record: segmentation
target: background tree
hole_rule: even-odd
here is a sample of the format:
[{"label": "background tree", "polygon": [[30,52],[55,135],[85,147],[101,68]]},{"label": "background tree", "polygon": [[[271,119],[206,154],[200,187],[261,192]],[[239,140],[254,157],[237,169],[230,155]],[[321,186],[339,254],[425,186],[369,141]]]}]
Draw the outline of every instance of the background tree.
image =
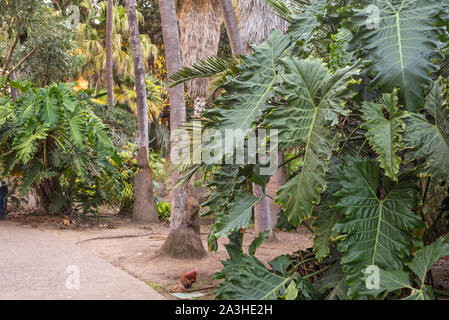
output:
[{"label": "background tree", "polygon": [[3,44],[0,48],[0,76],[5,75],[10,76],[14,71],[16,77],[30,80],[45,85],[53,81],[70,80],[77,71],[81,59],[75,55],[75,45],[73,41],[73,33],[67,22],[66,18],[59,15],[48,5],[41,1],[8,1],[2,0],[0,4],[0,21],[2,33]]},{"label": "background tree", "polygon": [[[171,204],[172,210],[170,226],[170,233],[161,250],[163,252],[175,258],[198,258],[203,257],[206,253],[201,241],[199,224],[197,218],[188,216],[187,206],[188,186],[184,185],[173,188],[172,193],[172,200]],[[181,61],[179,39],[175,8],[173,0],[159,0],[159,6],[163,31],[163,35],[167,66],[168,75],[177,71],[181,66]],[[184,86],[180,84],[169,89],[170,114],[170,130],[172,134],[179,128],[186,119],[186,115],[184,95]],[[176,169],[172,176],[173,181],[177,181],[180,176]],[[172,141],[172,150],[174,146],[175,141]]]},{"label": "background tree", "polygon": [[218,0],[222,10],[225,26],[230,44],[233,56],[238,58],[238,55],[244,54],[244,49],[241,35],[240,30],[237,19],[232,2],[232,0]]},{"label": "background tree", "polygon": [[107,0],[107,10],[106,33],[106,67],[107,89],[107,97],[108,101],[107,102],[108,106],[112,106],[114,103],[114,93],[113,89],[114,85],[113,80],[113,58],[112,54],[113,28],[113,21],[114,17],[113,8],[113,0]]},{"label": "background tree", "polygon": [[148,117],[146,91],[144,66],[138,26],[138,22],[136,12],[135,0],[127,0],[126,4],[129,28],[130,39],[132,51],[135,76],[135,80],[137,100],[137,105],[139,128],[139,149],[137,159],[139,167],[139,171],[134,179],[135,201],[133,211],[133,220],[137,222],[150,223],[157,222],[157,212],[153,195],[153,188],[152,171],[149,165],[149,154],[148,145],[149,141],[148,130]]},{"label": "background tree", "polygon": [[[223,21],[221,8],[217,0],[182,0],[176,2],[176,11],[179,28],[179,40],[181,51],[181,65],[188,66],[195,64],[198,60],[217,54],[220,37],[221,26]],[[208,95],[208,87],[209,79],[196,79],[186,83],[187,92],[194,101],[194,114],[198,116],[204,107]]]}]

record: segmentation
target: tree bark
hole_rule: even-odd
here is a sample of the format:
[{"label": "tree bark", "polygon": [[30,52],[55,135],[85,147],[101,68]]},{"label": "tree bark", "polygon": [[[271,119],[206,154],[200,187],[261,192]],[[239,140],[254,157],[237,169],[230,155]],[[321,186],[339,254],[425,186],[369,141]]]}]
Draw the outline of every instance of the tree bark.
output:
[{"label": "tree bark", "polygon": [[[272,215],[271,215],[269,198],[266,196],[254,206],[255,229],[256,235],[262,233],[267,230],[269,231],[269,239],[275,239],[274,227],[273,229],[274,224],[272,220]],[[260,197],[264,196],[264,191],[263,193],[262,187],[254,183],[253,184],[253,195],[260,198]]]},{"label": "tree bark", "polygon": [[[172,190],[171,211],[170,234],[161,249],[161,252],[175,258],[183,259],[200,258],[206,255],[199,233],[198,212],[194,212],[192,207],[189,213],[187,206],[188,204],[188,185],[177,187]],[[159,0],[159,8],[160,10],[168,76],[179,69],[181,65],[181,61],[178,29],[174,4],[174,0]],[[170,119],[170,130],[172,134],[186,119],[186,115],[184,95],[184,86],[181,84],[169,89]],[[171,178],[175,184],[179,177],[178,171],[174,170]],[[176,142],[172,140],[172,147]]]},{"label": "tree bark", "polygon": [[[12,101],[15,102],[18,98],[18,92],[16,88],[15,90],[15,88],[11,86],[11,93]],[[12,80],[16,80],[15,77],[14,73],[13,72],[10,76],[10,77]]]},{"label": "tree bark", "polygon": [[153,193],[152,171],[149,164],[148,144],[149,146],[147,102],[145,80],[145,74],[143,64],[143,59],[137,20],[135,0],[126,0],[126,8],[128,19],[131,46],[132,50],[135,78],[136,88],[138,118],[139,128],[139,148],[137,160],[138,160],[139,170],[135,178],[135,199],[133,213],[133,221],[140,223],[153,223],[158,221],[157,212],[154,200]]},{"label": "tree bark", "polygon": [[288,23],[276,14],[272,8],[263,0],[239,0],[237,8],[240,25],[240,32],[243,45],[246,54],[251,54],[251,44],[258,45],[267,39],[272,28],[283,30],[284,31],[288,28]]},{"label": "tree bark", "polygon": [[19,39],[19,35],[17,35],[14,40],[10,48],[8,53],[7,55],[5,51],[5,59],[3,67],[1,71],[0,72],[0,77],[2,77],[6,72],[8,67],[14,50],[18,43]]},{"label": "tree bark", "polygon": [[107,103],[109,107],[113,106],[114,104],[113,77],[113,68],[112,51],[113,21],[114,17],[113,12],[113,0],[107,0],[107,9],[106,32],[106,69],[107,91]]},{"label": "tree bark", "polygon": [[232,53],[234,57],[238,57],[238,55],[245,53],[236,15],[231,0],[219,0],[220,5],[222,9],[224,20],[225,25],[227,33],[230,43]]}]

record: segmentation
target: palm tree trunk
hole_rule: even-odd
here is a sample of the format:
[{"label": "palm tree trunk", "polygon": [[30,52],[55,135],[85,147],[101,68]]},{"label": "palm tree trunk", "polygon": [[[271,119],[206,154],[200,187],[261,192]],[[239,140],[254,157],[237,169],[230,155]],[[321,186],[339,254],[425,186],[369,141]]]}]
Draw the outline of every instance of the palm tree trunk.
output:
[{"label": "palm tree trunk", "polygon": [[238,0],[238,13],[240,24],[240,31],[244,48],[246,54],[251,54],[251,44],[258,45],[267,39],[272,28],[276,28],[284,31],[288,28],[288,23],[277,15],[275,13],[271,7],[263,0]]},{"label": "palm tree trunk", "polygon": [[[177,187],[172,190],[170,233],[167,239],[161,249],[161,252],[175,258],[185,259],[200,258],[206,255],[199,233],[199,224],[197,224],[197,213],[192,210],[187,211],[188,201],[188,185]],[[179,37],[174,0],[159,0],[159,8],[160,10],[168,76],[179,69],[181,64]],[[181,84],[177,86],[169,89],[170,117],[170,130],[172,134],[186,119],[186,115],[184,95],[184,86]],[[179,179],[179,173],[175,169],[172,175],[173,184]]]},{"label": "palm tree trunk", "polygon": [[113,79],[113,65],[112,52],[113,30],[113,21],[114,17],[113,12],[113,0],[107,0],[107,8],[106,31],[106,69],[107,91],[107,103],[109,107],[114,105]]},{"label": "palm tree trunk", "polygon": [[231,0],[219,0],[219,2],[223,12],[224,21],[227,33],[230,43],[232,53],[234,57],[236,57],[241,54],[243,55],[245,53],[241,37],[237,19]]},{"label": "palm tree trunk", "polygon": [[137,105],[139,128],[139,149],[137,158],[139,170],[135,178],[135,200],[133,212],[133,221],[140,223],[153,223],[158,221],[157,212],[153,196],[153,190],[152,171],[149,165],[148,143],[149,145],[148,126],[147,99],[145,81],[145,76],[141,46],[136,13],[135,0],[126,0],[126,8],[128,19],[131,46],[132,50],[135,78],[137,101]]}]

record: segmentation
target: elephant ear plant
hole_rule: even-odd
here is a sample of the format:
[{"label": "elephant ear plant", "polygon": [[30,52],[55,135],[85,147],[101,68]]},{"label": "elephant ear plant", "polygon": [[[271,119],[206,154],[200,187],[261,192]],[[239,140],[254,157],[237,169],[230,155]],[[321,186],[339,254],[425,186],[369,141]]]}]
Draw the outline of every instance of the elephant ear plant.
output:
[{"label": "elephant ear plant", "polygon": [[[447,211],[449,176],[449,135],[448,80],[444,78],[448,51],[448,0],[313,1],[313,5],[302,1],[292,5],[281,0],[268,0],[273,9],[291,24],[286,33],[274,29],[267,40],[226,71],[226,59],[219,63],[215,57],[183,70],[173,76],[177,83],[191,79],[191,75],[210,77],[212,67],[202,74],[201,64],[215,60],[216,74],[227,74],[226,79],[221,82],[222,94],[201,116],[205,129],[257,129],[278,130],[277,146],[287,157],[283,164],[291,168],[288,181],[278,189],[274,199],[281,207],[278,226],[293,229],[303,223],[314,232],[314,248],[300,254],[280,256],[269,263],[269,269],[254,256],[256,249],[267,237],[263,232],[253,242],[249,254],[243,253],[241,228],[247,228],[252,220],[252,208],[266,196],[256,197],[252,195],[251,187],[254,182],[264,188],[269,177],[259,175],[259,165],[251,164],[196,165],[187,168],[187,179],[200,167],[211,180],[207,183],[211,191],[204,206],[209,209],[205,214],[215,214],[215,224],[209,236],[210,250],[217,250],[217,237],[228,237],[231,241],[226,245],[230,258],[223,262],[223,270],[216,274],[216,279],[223,279],[215,292],[218,299],[433,299],[444,292],[435,290],[431,268],[441,258],[449,255],[448,231],[439,218]],[[269,145],[274,143],[275,136],[268,134],[265,142]],[[380,19],[373,19],[373,12]]]},{"label": "elephant ear plant", "polygon": [[45,88],[33,88],[28,86],[15,103],[4,97],[0,99],[0,160],[4,176],[16,176],[20,178],[19,189],[21,196],[31,192],[35,194],[38,211],[54,213],[71,211],[77,208],[86,212],[102,203],[107,197],[102,188],[95,187],[106,177],[116,185],[116,192],[120,192],[121,188],[113,162],[120,162],[120,158],[115,150],[107,127],[95,114],[87,102],[72,91],[70,84],[55,84]]}]

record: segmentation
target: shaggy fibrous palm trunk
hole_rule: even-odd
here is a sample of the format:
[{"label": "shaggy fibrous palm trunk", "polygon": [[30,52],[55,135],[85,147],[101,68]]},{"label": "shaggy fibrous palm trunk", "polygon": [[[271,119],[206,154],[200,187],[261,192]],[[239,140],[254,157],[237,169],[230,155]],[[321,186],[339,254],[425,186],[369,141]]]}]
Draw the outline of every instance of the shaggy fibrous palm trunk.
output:
[{"label": "shaggy fibrous palm trunk", "polygon": [[251,51],[251,45],[253,44],[258,45],[267,39],[271,29],[276,28],[285,31],[288,26],[287,22],[278,16],[268,4],[263,0],[238,0],[238,13],[240,25],[240,31],[244,48],[248,55]]},{"label": "shaggy fibrous palm trunk", "polygon": [[107,91],[107,103],[109,107],[113,106],[114,102],[113,81],[113,60],[112,56],[113,26],[113,0],[107,0],[107,8],[106,31],[106,69]]},{"label": "shaggy fibrous palm trunk", "polygon": [[[183,259],[200,258],[206,255],[199,233],[198,214],[198,209],[188,208],[188,185],[177,187],[172,190],[170,233],[161,250],[161,252],[175,258]],[[179,69],[181,64],[179,37],[174,0],[159,0],[159,8],[160,10],[168,76]],[[170,117],[170,128],[172,135],[186,119],[186,115],[184,95],[184,86],[181,84],[169,89]],[[179,173],[175,170],[172,176],[173,182],[177,181],[179,177]],[[172,150],[174,147],[175,141],[172,141]]]},{"label": "shaggy fibrous palm trunk", "polygon": [[[199,60],[217,54],[220,37],[220,30],[223,19],[220,6],[217,0],[181,0],[177,2],[176,12],[178,20],[179,30],[179,39],[181,51],[181,63],[185,66],[189,66],[195,63]],[[208,95],[208,89],[209,79],[195,79],[186,83],[187,92],[194,101],[194,113],[197,115],[202,112]]]},{"label": "shaggy fibrous palm trunk", "polygon": [[153,188],[152,171],[149,164],[148,144],[149,146],[148,125],[147,101],[142,52],[138,27],[138,23],[136,13],[135,0],[126,0],[126,8],[128,19],[131,46],[132,51],[135,77],[139,131],[139,149],[137,158],[139,170],[134,180],[135,198],[133,213],[133,221],[140,223],[153,223],[158,221],[157,212],[153,196]]},{"label": "shaggy fibrous palm trunk", "polygon": [[236,57],[241,54],[245,53],[236,15],[234,9],[233,5],[231,0],[219,0],[219,1],[223,14],[224,21],[233,56]]}]

